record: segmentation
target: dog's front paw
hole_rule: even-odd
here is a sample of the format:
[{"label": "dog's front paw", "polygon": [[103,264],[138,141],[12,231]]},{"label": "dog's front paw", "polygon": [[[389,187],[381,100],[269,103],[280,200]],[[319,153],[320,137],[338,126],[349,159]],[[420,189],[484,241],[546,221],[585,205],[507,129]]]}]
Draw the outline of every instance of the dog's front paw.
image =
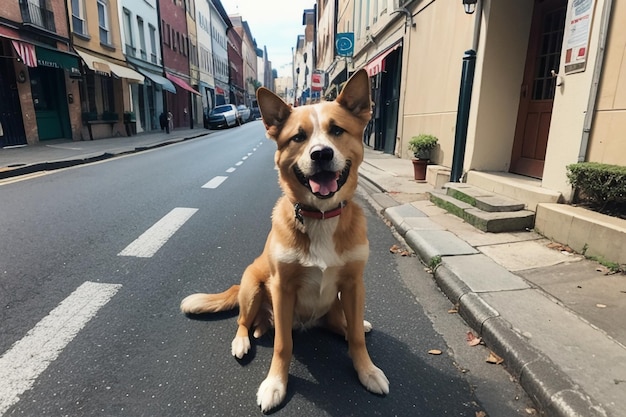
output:
[{"label": "dog's front paw", "polygon": [[371,332],[372,328],[373,328],[372,324],[368,321],[367,320],[363,320],[363,324],[365,333],[367,333]]},{"label": "dog's front paw", "polygon": [[245,354],[247,354],[251,346],[250,342],[249,337],[242,337],[237,336],[233,340],[231,344],[231,351],[232,355],[241,360]]},{"label": "dog's front paw", "polygon": [[389,393],[389,381],[382,370],[372,364],[372,367],[362,372],[358,372],[358,376],[360,381],[365,387],[365,388],[371,392],[382,395],[385,395]]},{"label": "dog's front paw", "polygon": [[286,384],[278,377],[267,377],[261,384],[257,393],[257,403],[260,407],[262,412],[267,412],[282,403],[286,395]]}]

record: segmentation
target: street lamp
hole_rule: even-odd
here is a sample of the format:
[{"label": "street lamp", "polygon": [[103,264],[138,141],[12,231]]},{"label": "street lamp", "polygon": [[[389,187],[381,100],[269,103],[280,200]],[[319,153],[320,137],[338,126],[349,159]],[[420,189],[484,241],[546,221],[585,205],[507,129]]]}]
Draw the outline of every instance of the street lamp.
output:
[{"label": "street lamp", "polygon": [[475,11],[478,0],[462,0],[462,2],[466,14],[473,14]]}]

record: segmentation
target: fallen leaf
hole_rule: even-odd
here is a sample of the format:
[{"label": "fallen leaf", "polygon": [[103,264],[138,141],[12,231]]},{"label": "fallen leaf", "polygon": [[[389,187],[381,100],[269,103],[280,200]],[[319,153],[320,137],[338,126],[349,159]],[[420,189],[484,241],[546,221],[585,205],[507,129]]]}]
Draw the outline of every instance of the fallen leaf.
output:
[{"label": "fallen leaf", "polygon": [[429,354],[434,355],[441,355],[442,353],[442,351],[437,349],[432,349],[428,351]]},{"label": "fallen leaf", "polygon": [[448,312],[450,314],[454,314],[458,313],[458,309],[456,308],[451,308],[453,309],[449,309]]},{"label": "fallen leaf", "polygon": [[481,338],[477,337],[470,331],[468,331],[467,334],[466,339],[469,346],[476,346],[480,344],[481,342]]},{"label": "fallen leaf", "polygon": [[395,244],[389,249],[391,253],[397,253],[402,249],[397,245]]},{"label": "fallen leaf", "polygon": [[525,409],[526,414],[531,415],[536,415],[537,413],[537,411],[533,408],[528,407],[528,408]]},{"label": "fallen leaf", "polygon": [[596,307],[601,308],[605,308],[608,306],[604,304],[596,304]]},{"label": "fallen leaf", "polygon": [[400,253],[400,255],[404,257],[409,256],[410,256],[410,252],[407,250],[402,250]]},{"label": "fallen leaf", "polygon": [[486,361],[488,363],[496,364],[500,364],[504,362],[504,359],[503,359],[493,352],[491,351],[489,351],[489,356]]},{"label": "fallen leaf", "polygon": [[476,417],[485,417],[488,415],[483,411],[477,411],[475,414]]}]

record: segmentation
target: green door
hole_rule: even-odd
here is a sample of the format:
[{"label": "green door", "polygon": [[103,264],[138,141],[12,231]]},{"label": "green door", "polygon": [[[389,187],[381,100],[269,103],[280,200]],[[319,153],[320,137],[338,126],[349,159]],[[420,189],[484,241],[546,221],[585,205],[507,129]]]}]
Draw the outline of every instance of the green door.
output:
[{"label": "green door", "polygon": [[57,69],[40,66],[29,69],[30,75],[31,89],[40,141],[61,138],[71,138],[71,132],[69,122],[68,108],[65,99],[65,88],[64,73],[62,69]]}]

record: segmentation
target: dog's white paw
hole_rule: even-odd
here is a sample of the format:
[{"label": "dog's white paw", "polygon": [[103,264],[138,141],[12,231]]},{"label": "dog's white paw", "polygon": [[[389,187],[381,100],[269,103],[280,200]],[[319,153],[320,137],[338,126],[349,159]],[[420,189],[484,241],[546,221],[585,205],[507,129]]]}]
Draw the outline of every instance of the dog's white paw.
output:
[{"label": "dog's white paw", "polygon": [[358,375],[360,381],[365,387],[368,391],[378,394],[385,395],[389,393],[389,381],[382,370],[372,364],[372,367],[362,372],[359,372]]},{"label": "dog's white paw", "polygon": [[231,354],[241,360],[245,354],[247,354],[251,346],[250,342],[249,337],[235,337],[231,344]]},{"label": "dog's white paw", "polygon": [[367,320],[363,320],[363,324],[365,333],[369,333],[372,329],[373,328],[372,324],[368,321]]},{"label": "dog's white paw", "polygon": [[257,403],[260,407],[262,412],[266,412],[278,406],[286,398],[286,385],[279,377],[267,377],[261,384],[257,393]]}]

